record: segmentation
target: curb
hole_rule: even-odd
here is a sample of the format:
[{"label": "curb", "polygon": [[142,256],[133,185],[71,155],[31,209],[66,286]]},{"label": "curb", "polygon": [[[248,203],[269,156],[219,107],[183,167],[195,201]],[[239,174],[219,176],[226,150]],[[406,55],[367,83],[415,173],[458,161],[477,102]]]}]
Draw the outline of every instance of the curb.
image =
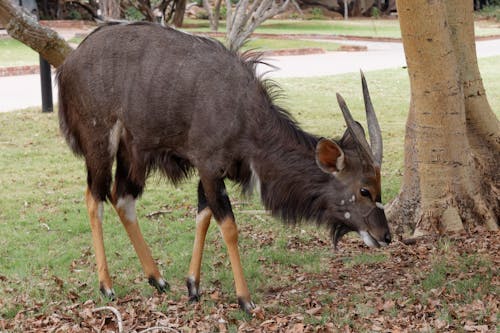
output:
[{"label": "curb", "polygon": [[39,74],[39,65],[26,65],[24,66],[2,67],[0,67],[0,77],[17,76],[22,75],[26,75]]}]

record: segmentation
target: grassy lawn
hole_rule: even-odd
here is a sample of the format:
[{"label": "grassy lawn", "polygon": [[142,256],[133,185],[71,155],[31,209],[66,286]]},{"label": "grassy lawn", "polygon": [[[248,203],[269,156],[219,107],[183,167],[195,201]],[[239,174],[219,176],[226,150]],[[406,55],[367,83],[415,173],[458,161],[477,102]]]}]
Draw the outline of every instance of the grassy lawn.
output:
[{"label": "grassy lawn", "polygon": [[[267,20],[255,31],[259,33],[286,34],[318,34],[341,35],[346,35],[362,37],[376,37],[401,38],[399,23],[396,19],[357,19],[348,21],[338,20]],[[477,36],[500,35],[500,27],[497,22],[489,20],[480,20],[475,23],[475,32]],[[186,25],[190,27],[185,30],[196,32],[196,31],[205,32],[209,31],[209,23],[205,20],[194,20],[190,19],[185,21]],[[221,21],[220,31],[225,31],[225,22]]]},{"label": "grassy lawn", "polygon": [[256,37],[251,39],[250,41],[243,46],[243,50],[252,49],[256,49],[260,51],[281,50],[291,49],[310,48],[320,48],[326,51],[334,51],[338,50],[340,45],[337,43],[306,40],[296,39],[280,39],[260,38]]},{"label": "grassy lawn", "polygon": [[[343,35],[364,36],[400,38],[399,24],[397,20],[373,20],[365,19],[361,20],[342,21],[338,20],[268,20],[258,27],[256,33],[287,34],[320,34]],[[187,30],[192,31],[209,31],[209,23],[205,20],[191,20],[186,20]],[[225,22],[221,21],[220,31],[225,31]]]},{"label": "grassy lawn", "polygon": [[[440,320],[447,325],[475,318],[462,315],[455,309],[484,301],[498,290],[494,261],[499,259],[486,251],[471,257],[455,252],[463,243],[429,245],[416,249],[415,262],[407,267],[402,261],[413,255],[397,244],[373,252],[365,250],[358,239],[348,237],[344,242],[346,253],[332,253],[327,231],[309,226],[288,229],[264,213],[258,199],[241,198],[237,187],[228,185],[241,235],[240,242],[246,277],[255,302],[264,306],[268,317],[300,318],[304,324],[321,327],[332,322],[337,329],[347,325],[355,331],[363,331],[367,320],[378,320],[379,307],[388,321],[404,316],[410,306],[429,308],[435,293],[450,293],[450,299],[442,299],[437,309]],[[83,196],[86,179],[83,162],[73,157],[59,134],[56,114],[43,114],[37,108],[0,114],[0,249],[0,331],[4,321],[47,315],[56,311],[82,311],[85,304],[106,305],[99,295],[89,227]],[[235,302],[232,274],[220,234],[214,225],[209,229],[202,271],[203,301],[196,308],[186,304],[184,280],[191,254],[196,204],[196,178],[174,188],[156,175],[149,179],[145,193],[138,205],[138,214],[144,234],[172,291],[159,300],[143,278],[140,265],[120,223],[108,205],[105,210],[104,235],[109,264],[118,298],[136,297],[140,305],[152,298],[156,300],[155,311],[170,313],[174,307],[183,321],[207,318],[218,311],[223,311],[229,330],[234,332],[241,325],[262,325],[262,319],[249,320],[233,307],[221,309],[222,304]],[[357,73],[332,77],[278,80],[286,95],[278,102],[292,111],[305,129],[326,136],[339,136],[343,130],[344,124],[333,95],[336,91],[342,93],[357,119],[363,122],[361,89]],[[399,189],[403,164],[403,138],[409,99],[409,84],[406,71],[402,69],[367,72],[367,78],[384,137],[383,200],[389,201]],[[492,109],[500,113],[500,56],[479,61]],[[407,277],[394,284],[379,285],[374,276],[381,278],[396,269],[401,276],[411,275],[415,278],[406,285]],[[315,316],[307,310],[313,303],[332,308]],[[484,305],[483,323],[496,315]],[[342,287],[328,291],[331,280]],[[351,281],[366,276],[370,281]],[[83,320],[75,314],[74,321]]]},{"label": "grassy lawn", "polygon": [[31,65],[38,64],[39,60],[38,54],[30,48],[18,41],[10,38],[6,38],[4,39],[0,39],[0,67],[16,66],[27,65]]}]

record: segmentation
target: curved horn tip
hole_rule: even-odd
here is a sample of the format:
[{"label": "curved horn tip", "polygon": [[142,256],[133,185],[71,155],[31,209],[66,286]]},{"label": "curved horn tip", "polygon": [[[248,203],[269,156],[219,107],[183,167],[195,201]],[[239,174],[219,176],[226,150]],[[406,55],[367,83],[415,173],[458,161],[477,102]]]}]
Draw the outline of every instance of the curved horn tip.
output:
[{"label": "curved horn tip", "polygon": [[362,84],[363,88],[366,88],[367,90],[367,84],[365,76],[362,70],[360,70]]},{"label": "curved horn tip", "polygon": [[346,104],[346,103],[344,99],[340,93],[336,93],[337,100],[339,104]]}]

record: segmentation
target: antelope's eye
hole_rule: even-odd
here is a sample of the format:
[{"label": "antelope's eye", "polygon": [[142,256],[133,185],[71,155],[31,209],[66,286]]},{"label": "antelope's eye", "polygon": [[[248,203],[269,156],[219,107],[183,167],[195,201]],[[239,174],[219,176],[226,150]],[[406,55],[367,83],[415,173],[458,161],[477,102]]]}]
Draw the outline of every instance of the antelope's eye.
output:
[{"label": "antelope's eye", "polygon": [[371,197],[370,191],[365,188],[361,188],[360,191],[361,195],[365,197],[368,197],[372,198]]}]

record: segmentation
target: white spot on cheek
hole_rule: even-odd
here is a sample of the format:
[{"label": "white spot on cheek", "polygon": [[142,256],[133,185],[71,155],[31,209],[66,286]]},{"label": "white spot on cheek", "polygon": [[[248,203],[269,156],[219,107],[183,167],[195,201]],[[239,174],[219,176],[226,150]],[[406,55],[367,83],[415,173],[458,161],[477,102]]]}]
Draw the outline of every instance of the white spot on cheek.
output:
[{"label": "white spot on cheek", "polygon": [[351,215],[350,212],[345,212],[344,215],[345,220],[346,219],[350,219]]},{"label": "white spot on cheek", "polygon": [[128,195],[123,198],[119,198],[116,205],[116,208],[124,212],[126,219],[130,222],[136,222],[137,220],[135,204],[136,200],[130,195]]},{"label": "white spot on cheek", "polygon": [[351,195],[353,196],[349,199],[349,202],[353,203],[354,201],[355,203],[355,195]]},{"label": "white spot on cheek", "polygon": [[344,199],[343,201],[342,199],[340,202],[340,205],[344,205],[345,203]]}]

